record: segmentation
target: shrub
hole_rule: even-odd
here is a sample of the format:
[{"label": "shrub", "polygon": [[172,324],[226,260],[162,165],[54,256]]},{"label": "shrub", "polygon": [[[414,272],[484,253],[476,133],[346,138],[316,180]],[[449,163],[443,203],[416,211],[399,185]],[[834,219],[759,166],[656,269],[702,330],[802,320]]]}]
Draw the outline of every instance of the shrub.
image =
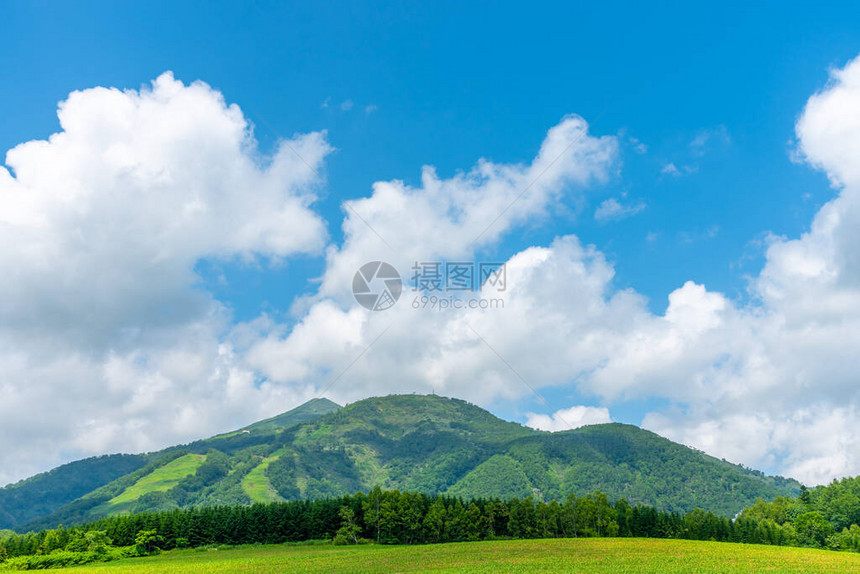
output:
[{"label": "shrub", "polygon": [[138,556],[143,556],[156,553],[160,550],[159,545],[163,543],[164,539],[162,536],[158,535],[156,530],[146,530],[138,532],[135,538],[135,550]]},{"label": "shrub", "polygon": [[22,570],[32,570],[57,568],[82,565],[102,560],[118,558],[118,556],[111,557],[103,553],[91,552],[80,552],[56,551],[47,555],[36,555],[24,556],[10,559],[6,562],[6,566],[13,569]]}]

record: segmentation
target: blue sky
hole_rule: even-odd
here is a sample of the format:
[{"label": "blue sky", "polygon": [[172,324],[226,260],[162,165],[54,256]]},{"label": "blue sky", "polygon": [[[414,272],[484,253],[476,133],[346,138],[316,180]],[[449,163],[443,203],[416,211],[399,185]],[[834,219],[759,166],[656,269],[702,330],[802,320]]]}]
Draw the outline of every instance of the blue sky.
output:
[{"label": "blue sky", "polygon": [[[789,160],[794,123],[808,96],[826,83],[828,67],[840,66],[857,54],[859,6],[850,2],[809,6],[739,3],[716,6],[665,3],[658,7],[612,2],[587,7],[553,2],[530,10],[492,3],[376,4],[368,11],[363,3],[220,3],[216,11],[206,2],[122,3],[84,2],[64,7],[45,2],[12,2],[3,23],[4,66],[0,72],[0,104],[5,111],[0,148],[48,135],[59,129],[53,110],[71,91],[99,85],[135,89],[168,69],[183,81],[204,80],[246,111],[264,150],[280,135],[326,129],[337,152],[325,166],[330,189],[320,206],[334,238],[340,236],[340,199],[367,196],[374,181],[397,179],[416,183],[422,165],[431,164],[444,176],[469,168],[480,156],[501,162],[524,162],[535,153],[546,130],[566,114],[578,113],[600,134],[626,133],[649,146],[642,158],[625,144],[622,173],[602,191],[608,199],[618,189],[648,208],[626,221],[601,224],[574,206],[538,226],[510,235],[500,249],[506,253],[572,231],[616,261],[617,282],[649,296],[653,311],[664,311],[668,293],[690,278],[734,297],[745,297],[745,275],[759,271],[762,233],[794,236],[807,228],[813,214],[830,196],[825,177]],[[324,267],[319,259],[301,259],[278,273],[229,267],[230,288],[219,293],[243,319],[253,317],[262,309],[287,305]],[[697,158],[688,145],[702,132],[724,129],[731,142],[711,141]],[[660,170],[669,162],[698,169],[684,177],[665,176]]]},{"label": "blue sky", "polygon": [[[574,113],[588,121],[590,135],[613,137],[619,149],[603,183],[590,185],[587,193],[565,193],[523,224],[512,227],[474,254],[482,260],[505,260],[532,247],[550,248],[558,237],[573,235],[605,257],[614,271],[609,294],[629,290],[648,300],[635,312],[659,318],[666,314],[670,295],[690,281],[722,296],[738,314],[756,314],[763,291],[751,288],[767,263],[766,249],[776,237],[797,238],[809,230],[819,210],[838,195],[837,171],[826,160],[800,161],[796,125],[812,95],[826,88],[833,69],[841,69],[860,52],[860,4],[743,3],[646,5],[608,2],[590,4],[406,3],[128,2],[8,2],[0,25],[0,110],[0,150],[60,132],[56,109],[71,92],[101,86],[137,91],[168,70],[185,85],[200,79],[242,110],[264,155],[275,154],[282,138],[322,131],[332,151],[318,165],[326,180],[312,208],[326,227],[328,247],[345,251],[343,201],[371,197],[374,183],[398,180],[420,188],[422,166],[433,165],[440,180],[455,178],[484,158],[498,164],[527,165],[536,157],[549,130]],[[517,400],[509,393],[465,394],[511,420],[579,405],[609,408],[613,420],[644,424],[717,454],[773,471],[803,473],[815,480],[810,455],[794,452],[774,437],[755,453],[716,442],[708,424],[728,420],[717,406],[641,383],[653,375],[630,375],[642,387],[613,394],[580,382],[612,362],[606,359],[564,374],[531,372],[551,408],[529,395]],[[283,343],[302,321],[329,265],[320,246],[279,257],[200,257],[193,260],[194,289],[218,301],[230,315],[217,336],[241,349],[247,334],[224,333],[239,324]],[[148,443],[116,443],[88,438],[64,447],[51,461],[101,449],[132,449],[183,438],[261,414],[248,406],[228,412],[212,411],[213,427],[184,427]],[[686,380],[707,379],[738,354],[727,349]],[[134,368],[157,362],[146,350],[125,351]],[[290,394],[276,395],[283,405],[313,392],[291,380]],[[251,376],[259,390],[276,370],[267,363]],[[112,333],[148,332],[143,320],[115,328]],[[401,388],[382,385],[378,392],[427,390],[406,380]],[[612,204],[628,209],[617,217],[594,216]],[[833,463],[831,476],[854,469],[854,463]],[[19,474],[49,462],[21,461]],[[694,422],[668,425],[673,412]],[[321,370],[329,376],[339,371],[336,360]],[[276,326],[252,323],[264,313]],[[399,248],[400,237],[386,237]]]}]

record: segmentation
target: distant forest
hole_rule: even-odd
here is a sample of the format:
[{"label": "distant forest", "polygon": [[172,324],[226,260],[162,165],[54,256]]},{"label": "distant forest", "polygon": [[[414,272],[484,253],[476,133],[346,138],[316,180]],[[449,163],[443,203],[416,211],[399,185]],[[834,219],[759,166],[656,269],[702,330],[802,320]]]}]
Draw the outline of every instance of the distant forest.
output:
[{"label": "distant forest", "polygon": [[80,526],[24,534],[0,533],[0,558],[7,568],[31,569],[150,554],[159,550],[214,545],[269,544],[326,540],[338,544],[417,544],[514,538],[595,537],[642,537],[724,541],[757,544],[806,546],[860,552],[860,478],[846,479],[811,491],[804,488],[798,498],[780,497],[771,502],[759,501],[732,520],[698,509],[684,515],[643,505],[631,506],[624,498],[612,502],[600,491],[581,497],[570,495],[563,501],[540,502],[531,498],[506,500],[478,499],[467,501],[462,498],[376,489],[369,492],[334,498],[241,506],[210,507],[116,516]]}]

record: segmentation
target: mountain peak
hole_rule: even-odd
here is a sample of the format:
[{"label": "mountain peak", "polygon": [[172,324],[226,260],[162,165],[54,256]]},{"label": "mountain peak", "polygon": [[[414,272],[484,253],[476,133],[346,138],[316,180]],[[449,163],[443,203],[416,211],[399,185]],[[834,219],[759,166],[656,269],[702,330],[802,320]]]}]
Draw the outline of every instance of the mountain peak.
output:
[{"label": "mountain peak", "polygon": [[[634,426],[613,423],[548,434],[504,420],[466,401],[434,395],[407,394],[368,398],[341,407],[327,399],[314,399],[286,412],[230,433],[136,457],[125,475],[114,468],[127,459],[111,460],[95,482],[81,479],[94,475],[94,463],[85,461],[72,468],[74,476],[37,476],[21,502],[9,508],[8,500],[21,498],[18,492],[0,490],[0,528],[9,525],[26,530],[94,520],[119,513],[189,507],[334,497],[379,486],[406,491],[486,498],[534,497],[543,501],[600,490],[612,498],[625,497],[631,504],[644,503],[664,510],[687,511],[701,506],[728,517],[757,500],[796,493],[799,483],[758,473],[711,457]],[[74,501],[47,506],[39,493],[75,484]]]},{"label": "mountain peak", "polygon": [[252,432],[256,431],[268,432],[302,423],[336,411],[342,408],[340,405],[326,398],[314,398],[293,409],[270,418],[262,420],[242,428],[239,432],[247,431]]}]

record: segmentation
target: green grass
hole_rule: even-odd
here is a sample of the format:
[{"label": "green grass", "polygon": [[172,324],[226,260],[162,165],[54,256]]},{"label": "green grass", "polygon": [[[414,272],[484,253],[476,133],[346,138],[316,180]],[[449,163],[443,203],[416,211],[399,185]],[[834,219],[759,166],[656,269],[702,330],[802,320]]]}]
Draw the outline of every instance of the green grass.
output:
[{"label": "green grass", "polygon": [[265,472],[271,462],[275,461],[284,453],[285,448],[274,453],[269,457],[264,459],[243,478],[241,484],[243,490],[250,498],[253,503],[268,503],[284,500],[272,486]]},{"label": "green grass", "polygon": [[153,492],[166,491],[175,486],[184,478],[195,473],[206,459],[206,455],[188,454],[174,460],[143,477],[134,484],[106,503],[108,505],[125,505],[136,500],[145,494]]},{"label": "green grass", "polygon": [[559,539],[553,540],[524,540],[444,544],[412,547],[402,546],[370,546],[348,547],[322,546],[272,546],[246,547],[224,550],[192,550],[168,552],[158,556],[76,568],[74,572],[100,574],[212,573],[237,572],[252,574],[291,572],[313,573],[434,572],[490,573],[557,572],[638,574],[643,573],[805,573],[860,572],[860,555],[819,550],[708,542],[646,539]]}]

